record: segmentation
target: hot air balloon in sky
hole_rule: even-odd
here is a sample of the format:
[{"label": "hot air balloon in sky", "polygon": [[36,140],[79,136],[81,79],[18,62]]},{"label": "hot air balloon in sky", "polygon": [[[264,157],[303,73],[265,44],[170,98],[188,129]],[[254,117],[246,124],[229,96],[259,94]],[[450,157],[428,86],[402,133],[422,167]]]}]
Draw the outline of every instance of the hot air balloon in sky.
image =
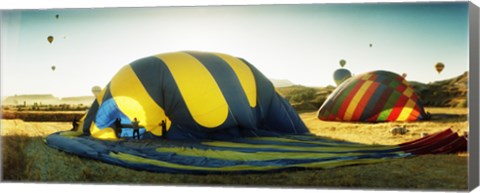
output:
[{"label": "hot air balloon in sky", "polygon": [[406,73],[402,73],[402,77],[405,78],[407,77],[407,74]]},{"label": "hot air balloon in sky", "polygon": [[92,92],[96,97],[101,93],[102,89],[100,86],[93,86],[91,92],[92,90]]},{"label": "hot air balloon in sky", "polygon": [[47,39],[49,43],[52,43],[54,39],[54,37],[52,36],[48,36]]},{"label": "hot air balloon in sky", "polygon": [[55,18],[56,16],[56,19],[59,19],[59,14],[56,14]]},{"label": "hot air balloon in sky", "polygon": [[340,66],[343,67],[346,65],[346,61],[343,59],[342,58],[339,62]]},{"label": "hot air balloon in sky", "polygon": [[102,98],[102,93],[101,95],[102,89],[100,86],[93,86],[91,90],[91,91],[97,100],[100,100],[98,99]]},{"label": "hot air balloon in sky", "polygon": [[440,74],[443,70],[445,66],[443,63],[439,62],[435,65],[435,67],[436,71]]},{"label": "hot air balloon in sky", "polygon": [[337,69],[334,73],[334,80],[337,85],[337,86],[341,84],[342,82],[351,77],[352,77],[352,75],[350,71],[346,69],[340,68],[342,69]]},{"label": "hot air balloon in sky", "polygon": [[55,71],[56,67],[57,66],[53,65],[51,67],[52,71]]},{"label": "hot air balloon in sky", "polygon": [[370,42],[369,47],[372,47],[374,45],[371,43]]}]

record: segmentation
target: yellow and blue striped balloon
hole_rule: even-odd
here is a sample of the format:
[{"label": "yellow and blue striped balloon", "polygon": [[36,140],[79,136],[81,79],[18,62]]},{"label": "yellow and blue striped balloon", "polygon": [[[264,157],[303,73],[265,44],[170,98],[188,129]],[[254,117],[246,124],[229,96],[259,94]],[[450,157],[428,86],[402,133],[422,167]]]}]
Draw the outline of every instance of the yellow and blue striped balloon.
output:
[{"label": "yellow and blue striped balloon", "polygon": [[[132,129],[124,128],[119,135],[115,135],[114,126],[115,119],[120,118],[123,125],[129,125],[135,117],[142,127],[140,131],[142,138],[153,138],[162,136],[171,139],[225,139],[250,136],[258,136],[273,135],[281,133],[296,134],[309,132],[304,124],[288,102],[276,92],[271,82],[253,66],[243,59],[220,53],[214,53],[190,51],[184,51],[155,55],[137,60],[121,68],[102,91],[83,120],[83,132],[97,138],[104,139],[115,139],[119,137],[132,137]],[[166,133],[162,132],[161,121],[166,120]]]}]

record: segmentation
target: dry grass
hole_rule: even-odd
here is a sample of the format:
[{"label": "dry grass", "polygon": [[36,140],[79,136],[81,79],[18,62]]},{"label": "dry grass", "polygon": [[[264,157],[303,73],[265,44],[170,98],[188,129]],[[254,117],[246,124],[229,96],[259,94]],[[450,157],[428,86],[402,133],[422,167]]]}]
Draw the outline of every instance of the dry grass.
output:
[{"label": "dry grass", "polygon": [[[429,155],[400,159],[396,159],[386,162],[375,164],[352,166],[323,170],[293,170],[274,173],[241,175],[237,174],[195,175],[155,173],[133,170],[71,155],[48,147],[43,143],[42,138],[50,133],[70,128],[69,123],[38,122],[24,122],[20,120],[2,120],[2,179],[8,181],[42,182],[123,184],[156,184],[229,186],[296,187],[328,187],[398,189],[408,189],[467,190],[468,154],[452,155]],[[300,114],[312,131],[319,135],[364,143],[393,144],[417,138],[419,132],[431,132],[444,129],[450,125],[455,129],[466,130],[467,126],[466,118],[459,117],[455,119],[449,120],[414,123],[405,123],[412,133],[402,136],[392,136],[386,132],[393,124],[386,123],[370,124],[323,122],[315,119],[315,112],[307,112]],[[428,109],[432,113],[439,112],[443,113],[447,110],[451,114],[466,115],[466,109]]]},{"label": "dry grass", "polygon": [[[387,122],[383,123],[366,123],[332,122],[322,121],[316,118],[316,112],[310,112],[300,113],[300,116],[310,130],[317,135],[343,140],[368,144],[381,144],[390,145],[397,144],[413,140],[419,138],[421,133],[425,132],[430,134],[450,128],[455,131],[459,131],[460,134],[468,130],[467,112],[467,108],[427,108],[425,109],[433,115],[433,119],[429,121],[410,122],[398,123],[391,123]],[[404,135],[393,135],[388,131],[396,125],[405,126],[410,131]],[[442,114],[449,118],[438,119],[438,116]]]},{"label": "dry grass", "polygon": [[75,118],[80,119],[85,113],[85,111],[20,111],[6,110],[2,110],[1,115],[3,120],[4,119],[20,119],[25,121],[48,122],[69,122],[73,120]]}]

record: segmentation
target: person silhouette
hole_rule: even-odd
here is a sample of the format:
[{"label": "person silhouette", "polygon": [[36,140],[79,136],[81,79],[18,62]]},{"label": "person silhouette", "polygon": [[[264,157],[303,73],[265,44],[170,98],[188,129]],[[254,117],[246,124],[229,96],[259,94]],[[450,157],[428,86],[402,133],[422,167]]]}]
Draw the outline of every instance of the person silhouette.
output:
[{"label": "person silhouette", "polygon": [[136,117],[135,117],[133,121],[132,122],[133,134],[133,138],[134,140],[136,136],[137,139],[140,139],[139,128],[139,122]]},{"label": "person silhouette", "polygon": [[165,139],[167,134],[166,127],[166,121],[164,120],[162,120],[160,124],[160,125],[162,128],[162,138],[164,138]]},{"label": "person silhouette", "polygon": [[72,122],[72,127],[71,131],[77,131],[78,129],[78,125],[79,127],[78,121],[76,117],[75,116]]},{"label": "person silhouette", "polygon": [[121,120],[120,118],[116,118],[114,125],[116,135],[118,136],[116,137],[120,137],[121,131],[122,129]]}]

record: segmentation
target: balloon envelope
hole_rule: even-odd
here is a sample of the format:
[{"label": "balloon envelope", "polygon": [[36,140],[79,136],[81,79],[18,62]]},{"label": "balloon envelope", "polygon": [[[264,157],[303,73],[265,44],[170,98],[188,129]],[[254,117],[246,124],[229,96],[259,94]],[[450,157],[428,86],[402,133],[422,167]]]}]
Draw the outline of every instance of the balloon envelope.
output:
[{"label": "balloon envelope", "polygon": [[100,86],[96,86],[92,87],[92,91],[91,89],[92,92],[95,96],[99,94],[101,91],[102,90]]},{"label": "balloon envelope", "polygon": [[52,71],[55,71],[56,67],[57,66],[52,65],[54,66],[51,66]]},{"label": "balloon envelope", "polygon": [[337,86],[341,84],[342,82],[351,77],[352,77],[352,75],[350,71],[346,69],[337,69],[334,73],[333,78],[334,76],[334,81],[336,82]]},{"label": "balloon envelope", "polygon": [[413,87],[401,76],[391,72],[385,71],[374,71],[355,76],[345,81],[333,91],[319,109],[317,116],[319,119],[327,121],[351,121],[372,122],[395,121],[414,121],[428,119],[428,115],[425,112],[421,102]]},{"label": "balloon envelope", "polygon": [[47,39],[49,43],[52,43],[54,39],[53,36],[48,36]]},{"label": "balloon envelope", "polygon": [[436,64],[435,67],[437,72],[440,73],[442,72],[445,66],[443,63],[440,62]]},{"label": "balloon envelope", "polygon": [[346,65],[346,61],[343,59],[342,58],[339,62],[340,66],[343,67]]},{"label": "balloon envelope", "polygon": [[[269,133],[304,133],[308,130],[291,105],[277,93],[269,80],[252,65],[244,60],[233,56],[217,53],[187,51],[161,54],[140,59],[125,66],[112,78],[110,82],[100,93],[84,119],[83,131],[96,138],[106,139],[111,138],[117,138],[114,130],[109,127],[119,117],[123,123],[128,123],[135,118],[145,127],[146,136],[162,136],[163,130],[158,125],[162,120],[166,120],[168,134],[166,139],[219,139],[236,138],[242,136],[261,135]],[[120,133],[120,136],[132,137],[131,130]],[[163,78],[158,78],[160,72]]]},{"label": "balloon envelope", "polygon": [[403,78],[406,78],[407,76],[406,72],[405,74],[404,72],[402,75]]}]

